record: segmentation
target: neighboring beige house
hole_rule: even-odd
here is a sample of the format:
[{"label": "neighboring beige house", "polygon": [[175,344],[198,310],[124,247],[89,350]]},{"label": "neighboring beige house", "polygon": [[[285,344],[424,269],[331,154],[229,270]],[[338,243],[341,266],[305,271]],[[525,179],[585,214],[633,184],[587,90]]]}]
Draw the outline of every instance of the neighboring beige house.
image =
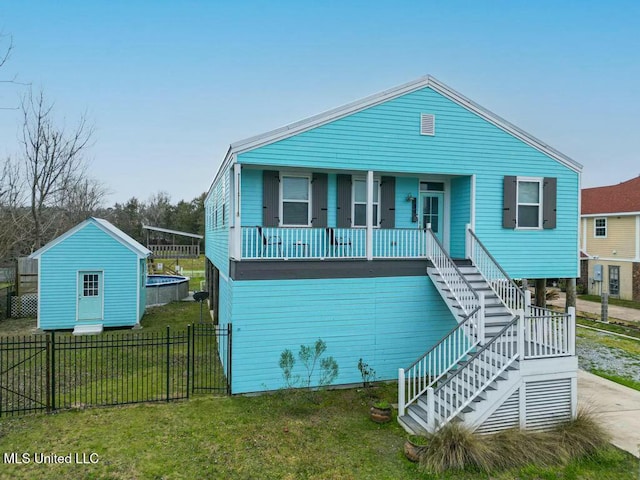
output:
[{"label": "neighboring beige house", "polygon": [[616,185],[584,189],[582,190],[580,243],[583,263],[581,281],[588,289],[589,293],[598,295],[607,291],[612,297],[640,301],[640,176]]}]

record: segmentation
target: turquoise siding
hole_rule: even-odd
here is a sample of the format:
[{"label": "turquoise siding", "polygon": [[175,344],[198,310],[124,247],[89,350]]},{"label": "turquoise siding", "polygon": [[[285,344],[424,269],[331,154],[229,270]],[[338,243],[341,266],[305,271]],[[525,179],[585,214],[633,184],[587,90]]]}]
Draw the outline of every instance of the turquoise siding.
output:
[{"label": "turquoise siding", "polygon": [[[375,369],[379,380],[396,379],[399,367],[406,367],[438,341],[455,325],[455,321],[426,274],[422,277],[406,277],[351,279],[246,281],[232,282],[233,354],[232,392],[240,393],[277,389],[283,387],[282,374],[278,364],[281,352],[288,347],[296,354],[301,344],[311,344],[321,337],[327,344],[327,355],[333,356],[339,364],[339,376],[335,383],[341,384],[362,382],[357,364],[360,357]],[[298,364],[295,373],[301,373]]]},{"label": "turquoise siding", "polygon": [[[423,174],[476,175],[476,232],[501,264],[514,278],[579,277],[577,255],[579,175],[575,172],[429,88],[424,88],[297,135],[238,155],[239,163],[317,169],[353,170]],[[552,176],[558,179],[557,229],[536,231],[502,229],[502,180],[505,175]],[[418,135],[420,113],[434,113],[436,120],[436,134],[432,136]]]},{"label": "turquoise siding", "polygon": [[231,209],[230,206],[230,173],[228,168],[218,179],[212,188],[205,200],[205,213],[206,217],[205,228],[205,255],[224,275],[228,275],[229,261],[229,233]]},{"label": "turquoise siding", "polygon": [[418,198],[419,182],[417,178],[396,177],[395,205],[395,228],[418,228],[419,224],[420,223],[412,221],[412,203],[405,200],[410,193],[414,198]]},{"label": "turquoise siding", "polygon": [[[88,225],[43,253],[40,258],[39,301],[39,326],[43,329],[67,329],[74,328],[76,324],[78,271],[103,271],[104,318],[101,322],[105,327],[132,326],[138,322],[139,314],[137,307],[139,278],[138,273],[139,260],[136,254],[93,224]],[[84,323],[98,323],[94,320]]]},{"label": "turquoise siding", "polygon": [[450,255],[454,258],[465,258],[465,247],[466,225],[470,223],[471,201],[471,177],[466,177],[458,177],[451,180],[450,185],[451,210],[450,213]]},{"label": "turquoise siding", "polygon": [[242,195],[241,222],[243,226],[255,226],[262,225],[263,219],[263,177],[262,170],[254,170],[244,168],[241,173],[241,189]]}]

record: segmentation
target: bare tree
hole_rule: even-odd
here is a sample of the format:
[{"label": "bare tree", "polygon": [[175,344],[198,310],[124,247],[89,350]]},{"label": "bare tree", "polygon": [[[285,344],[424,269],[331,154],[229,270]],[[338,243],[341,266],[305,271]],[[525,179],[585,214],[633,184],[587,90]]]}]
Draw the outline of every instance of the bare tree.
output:
[{"label": "bare tree", "polygon": [[66,215],[67,223],[71,226],[76,224],[95,214],[102,205],[105,198],[108,193],[107,188],[98,180],[91,178],[81,178],[70,183],[74,186],[65,192],[61,202],[62,208]]},{"label": "bare tree", "polygon": [[33,223],[33,248],[36,249],[43,245],[43,232],[51,227],[54,215],[44,216],[45,210],[59,205],[67,193],[77,188],[80,182],[86,178],[83,154],[89,145],[93,132],[92,127],[88,125],[84,114],[80,119],[76,127],[68,133],[64,126],[57,126],[53,117],[53,105],[46,102],[43,92],[35,95],[30,90],[23,99],[21,109],[23,114],[22,145],[22,153],[25,182],[29,196],[30,211]]}]

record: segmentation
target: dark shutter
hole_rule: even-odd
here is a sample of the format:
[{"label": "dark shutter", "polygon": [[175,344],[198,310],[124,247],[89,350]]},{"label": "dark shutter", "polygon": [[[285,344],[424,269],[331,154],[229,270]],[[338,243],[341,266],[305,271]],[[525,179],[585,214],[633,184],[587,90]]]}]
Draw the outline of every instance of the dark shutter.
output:
[{"label": "dark shutter", "polygon": [[324,173],[314,173],[312,183],[312,216],[311,223],[313,227],[322,228],[327,226],[327,205],[328,175]]},{"label": "dark shutter", "polygon": [[556,228],[556,217],[557,195],[557,179],[554,177],[545,177],[543,185],[543,229],[552,229]]},{"label": "dark shutter", "polygon": [[380,228],[390,229],[395,228],[395,177],[383,176],[381,179],[381,192],[380,190],[381,213]]},{"label": "dark shutter", "polygon": [[503,228],[516,229],[516,211],[517,205],[516,201],[517,183],[517,176],[504,176],[503,201]]},{"label": "dark shutter", "polygon": [[263,174],[263,227],[277,227],[279,224],[279,172],[264,170]]},{"label": "dark shutter", "polygon": [[352,188],[351,175],[337,174],[337,228],[351,228],[351,196]]}]

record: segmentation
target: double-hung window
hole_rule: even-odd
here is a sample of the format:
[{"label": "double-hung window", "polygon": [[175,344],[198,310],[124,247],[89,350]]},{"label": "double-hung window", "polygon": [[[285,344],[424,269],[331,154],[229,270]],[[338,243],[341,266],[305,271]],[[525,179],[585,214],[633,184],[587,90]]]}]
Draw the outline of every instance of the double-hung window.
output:
[{"label": "double-hung window", "polygon": [[535,229],[542,228],[542,192],[543,178],[538,178],[518,177],[517,188],[517,228],[530,229]]},{"label": "double-hung window", "polygon": [[606,238],[607,236],[607,218],[595,218],[594,223],[594,236],[597,238]]},{"label": "double-hung window", "polygon": [[[353,200],[352,211],[352,223],[354,227],[362,227],[366,226],[367,185],[365,179],[353,179],[353,191],[352,196]],[[380,219],[379,217],[380,213],[379,205],[380,191],[380,181],[376,179],[373,182],[373,216],[372,223],[374,227],[378,227]]]},{"label": "double-hung window", "polygon": [[311,192],[311,182],[309,176],[281,175],[281,213],[280,217],[282,226],[310,226]]}]

